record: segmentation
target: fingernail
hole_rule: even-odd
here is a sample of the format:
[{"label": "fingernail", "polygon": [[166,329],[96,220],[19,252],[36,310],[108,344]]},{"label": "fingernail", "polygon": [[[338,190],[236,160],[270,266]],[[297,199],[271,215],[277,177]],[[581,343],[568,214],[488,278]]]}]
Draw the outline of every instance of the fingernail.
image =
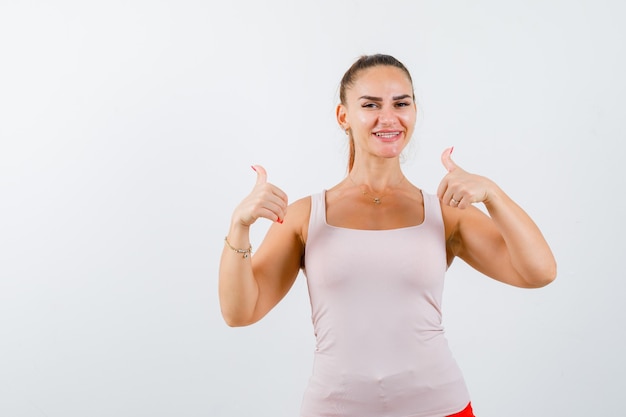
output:
[{"label": "fingernail", "polygon": [[279,218],[278,220],[277,218],[277,223],[282,224],[283,224],[283,222],[284,220]]},{"label": "fingernail", "polygon": [[256,173],[257,170],[256,169],[252,164],[251,167]]},{"label": "fingernail", "polygon": [[451,155],[454,149],[454,146],[452,146],[450,150],[449,156],[450,155]]}]

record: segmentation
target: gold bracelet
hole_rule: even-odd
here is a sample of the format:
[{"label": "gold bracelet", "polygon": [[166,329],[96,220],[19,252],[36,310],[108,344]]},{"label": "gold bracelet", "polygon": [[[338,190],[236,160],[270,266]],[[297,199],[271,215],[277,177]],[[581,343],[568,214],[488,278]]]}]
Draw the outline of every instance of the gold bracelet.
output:
[{"label": "gold bracelet", "polygon": [[247,249],[238,249],[232,246],[228,241],[226,236],[224,240],[227,246],[232,250],[237,253],[243,254],[242,256],[244,259],[249,257],[250,254],[252,254],[252,246],[251,246]]}]

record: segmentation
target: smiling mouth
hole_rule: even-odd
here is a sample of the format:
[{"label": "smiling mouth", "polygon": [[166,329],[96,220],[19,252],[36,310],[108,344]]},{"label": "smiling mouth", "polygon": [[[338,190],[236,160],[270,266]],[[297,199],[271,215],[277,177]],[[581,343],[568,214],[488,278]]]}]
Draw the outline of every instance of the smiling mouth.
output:
[{"label": "smiling mouth", "polygon": [[393,132],[379,132],[375,133],[375,136],[383,140],[391,140],[395,139],[400,136],[401,132],[400,131],[397,131]]}]

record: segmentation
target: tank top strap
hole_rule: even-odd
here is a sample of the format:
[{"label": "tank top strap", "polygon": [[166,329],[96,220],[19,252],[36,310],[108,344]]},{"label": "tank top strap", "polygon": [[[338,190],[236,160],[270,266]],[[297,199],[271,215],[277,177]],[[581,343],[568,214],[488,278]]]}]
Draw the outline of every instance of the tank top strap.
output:
[{"label": "tank top strap", "polygon": [[311,206],[309,223],[308,234],[309,238],[317,232],[325,223],[325,219],[326,215],[325,210],[325,190],[311,195]]},{"label": "tank top strap", "polygon": [[437,196],[435,195],[424,192],[422,192],[424,203],[424,223],[432,224],[434,226],[439,226],[443,227],[443,219],[440,202]]}]

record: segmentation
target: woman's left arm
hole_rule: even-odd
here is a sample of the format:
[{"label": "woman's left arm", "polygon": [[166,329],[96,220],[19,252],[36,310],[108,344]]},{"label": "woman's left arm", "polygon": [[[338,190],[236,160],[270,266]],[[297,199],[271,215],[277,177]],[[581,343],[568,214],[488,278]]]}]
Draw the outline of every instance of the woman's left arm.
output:
[{"label": "woman's left arm", "polygon": [[[492,181],[484,177],[466,172],[455,164],[450,157],[451,149],[447,149],[442,156],[442,161],[448,172],[439,186],[438,195],[441,200],[446,224],[452,231],[447,241],[455,254],[479,271],[495,279],[511,285],[527,288],[537,288],[547,285],[556,278],[556,262],[549,246],[538,227],[526,212]],[[484,204],[489,214],[487,215],[471,204],[480,202]]]}]

